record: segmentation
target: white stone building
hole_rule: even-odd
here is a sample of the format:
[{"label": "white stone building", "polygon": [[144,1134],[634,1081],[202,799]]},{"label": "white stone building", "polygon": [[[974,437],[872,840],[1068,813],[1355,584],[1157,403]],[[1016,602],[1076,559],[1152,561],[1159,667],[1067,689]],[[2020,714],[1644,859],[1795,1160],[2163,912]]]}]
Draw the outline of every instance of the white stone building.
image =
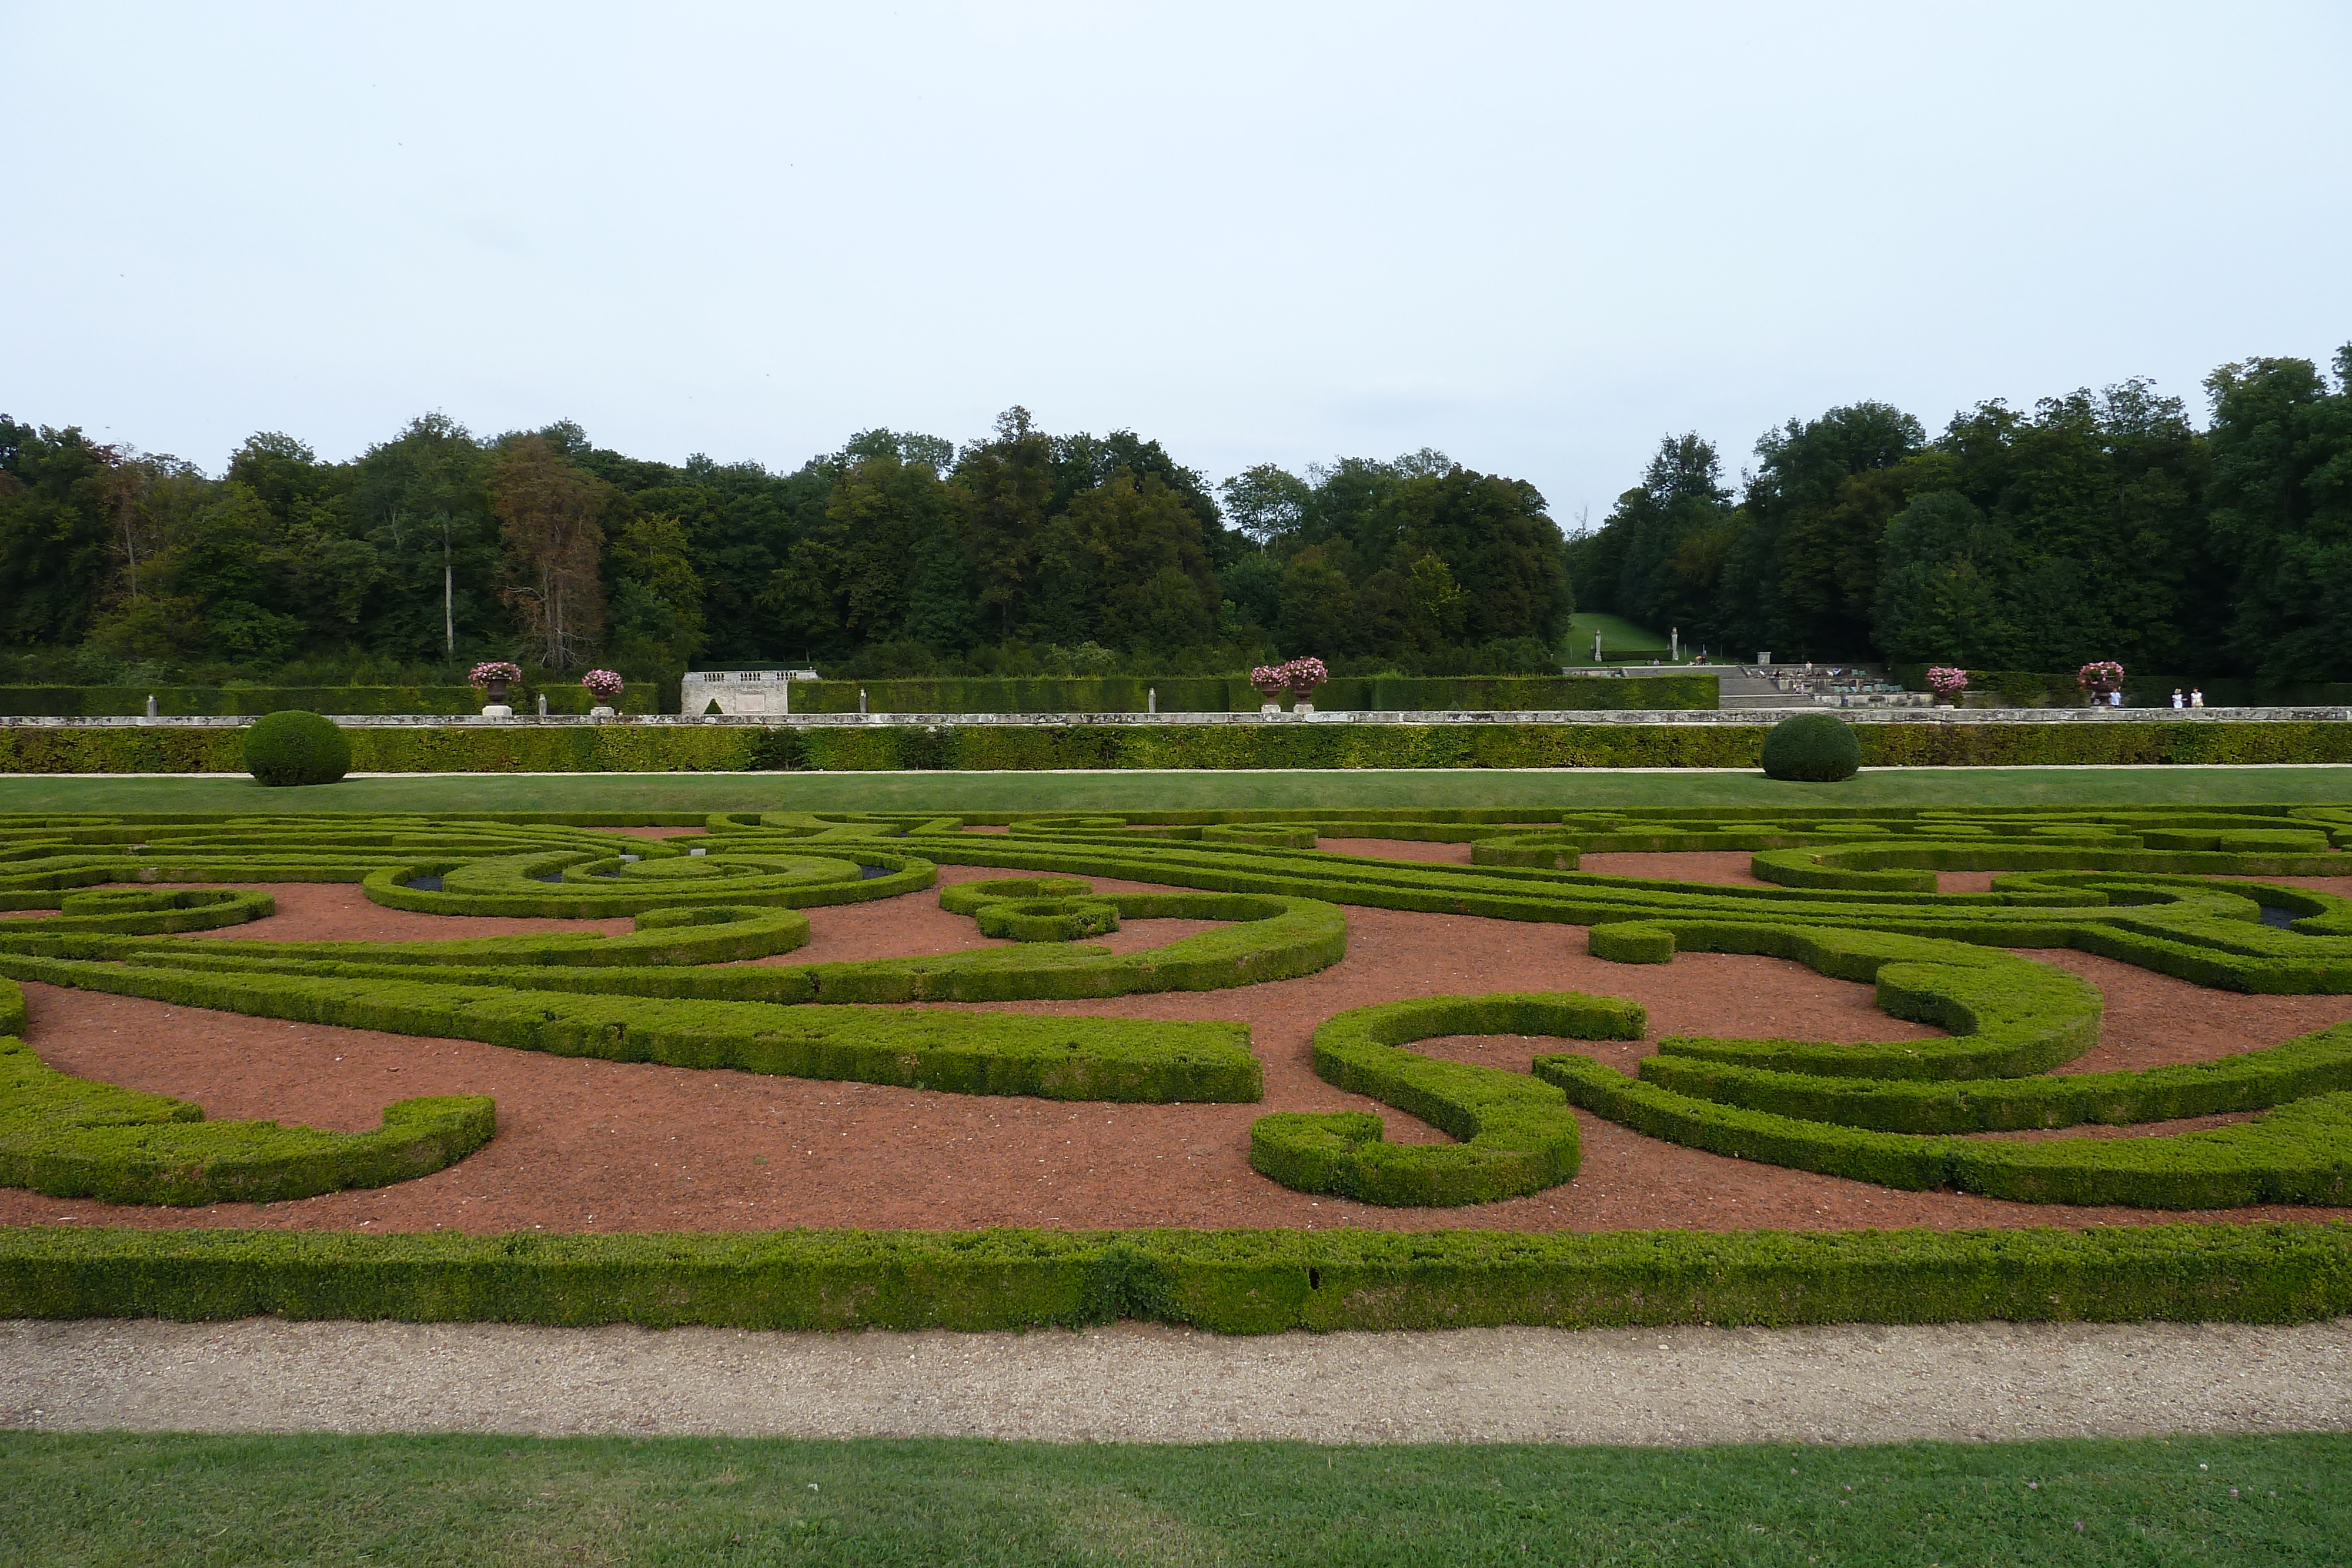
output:
[{"label": "white stone building", "polygon": [[721,715],[763,716],[791,714],[790,683],[819,679],[814,669],[782,671],[689,672],[683,676],[680,713],[690,717],[704,715],[715,700]]}]

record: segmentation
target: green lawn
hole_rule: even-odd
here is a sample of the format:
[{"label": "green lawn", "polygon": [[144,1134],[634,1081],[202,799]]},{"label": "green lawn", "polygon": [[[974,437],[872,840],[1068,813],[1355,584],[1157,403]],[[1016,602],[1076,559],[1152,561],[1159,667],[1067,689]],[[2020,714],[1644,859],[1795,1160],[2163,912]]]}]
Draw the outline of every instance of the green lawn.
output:
[{"label": "green lawn", "polygon": [[1458,1445],[1327,1448],[1287,1443],[1171,1447],[931,1441],[9,1435],[0,1435],[10,1505],[0,1511],[0,1559],[24,1563],[796,1563],[855,1565],[1356,1564],[2266,1564],[2340,1563],[2352,1500],[2352,1437],[2330,1436],[1849,1448],[1786,1445],[1701,1450]]},{"label": "green lawn", "polygon": [[1594,633],[1601,632],[1604,657],[1612,662],[1665,656],[1671,645],[1664,631],[1653,631],[1613,614],[1582,612],[1571,617],[1570,628],[1563,645],[1570,663],[1590,665]]},{"label": "green lawn", "polygon": [[2003,805],[2207,804],[2352,801],[2352,766],[2281,768],[1932,768],[1874,770],[1840,785],[1780,784],[1749,771],[1430,770],[703,774],[455,775],[358,779],[323,787],[265,789],[242,777],[129,778],[0,776],[0,813],[57,812],[562,810],[831,810],[1007,811],[1097,809],[1507,807],[1982,804]]}]

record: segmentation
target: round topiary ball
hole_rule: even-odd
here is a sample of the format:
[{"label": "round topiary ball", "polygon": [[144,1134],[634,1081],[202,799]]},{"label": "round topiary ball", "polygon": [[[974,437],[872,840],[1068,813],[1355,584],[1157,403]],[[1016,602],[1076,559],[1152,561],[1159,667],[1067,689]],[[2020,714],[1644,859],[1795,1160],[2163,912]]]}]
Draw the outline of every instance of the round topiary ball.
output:
[{"label": "round topiary ball", "polygon": [[1762,754],[1763,771],[1770,779],[1791,781],[1834,782],[1853,778],[1862,765],[1858,736],[1850,725],[1828,713],[1801,714],[1779,721],[1767,735]]},{"label": "round topiary ball", "polygon": [[245,731],[244,758],[249,773],[264,786],[311,785],[336,782],[344,777],[350,767],[350,747],[344,733],[328,718],[308,711],[289,710],[270,713],[257,720]]}]

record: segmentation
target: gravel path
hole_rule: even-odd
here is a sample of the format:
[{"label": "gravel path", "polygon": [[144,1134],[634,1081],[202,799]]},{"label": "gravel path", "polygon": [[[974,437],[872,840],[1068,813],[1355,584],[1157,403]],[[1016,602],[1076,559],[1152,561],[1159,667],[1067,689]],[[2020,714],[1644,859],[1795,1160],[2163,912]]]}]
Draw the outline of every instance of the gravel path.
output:
[{"label": "gravel path", "polygon": [[1540,1441],[1661,1445],[1810,1440],[1836,1442],[2352,1429],[2352,1318],[2310,1325],[2023,1325],[1574,1332],[1522,1329],[1229,1338],[1142,1323],[1029,1334],[892,1333],[824,1334],[250,1320],[213,1325],[121,1321],[0,1322],[0,1426],[49,1429],[969,1437],[1065,1440]]}]

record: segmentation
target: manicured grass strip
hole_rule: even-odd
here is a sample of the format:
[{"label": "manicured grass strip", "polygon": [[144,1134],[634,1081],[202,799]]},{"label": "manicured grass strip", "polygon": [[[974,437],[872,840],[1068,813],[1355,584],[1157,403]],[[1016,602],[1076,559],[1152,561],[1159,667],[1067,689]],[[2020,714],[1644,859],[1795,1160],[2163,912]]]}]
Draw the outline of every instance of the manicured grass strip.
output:
[{"label": "manicured grass strip", "polygon": [[387,1106],[379,1131],[353,1134],[268,1122],[207,1122],[194,1104],[73,1077],[47,1067],[20,1040],[0,1035],[0,1186],[24,1187],[52,1197],[179,1206],[286,1200],[351,1188],[383,1186],[437,1171],[483,1146],[495,1134],[492,1099],[480,1095],[413,1098]]},{"label": "manicured grass strip", "polygon": [[1058,1444],[938,1439],[532,1438],[506,1436],[206,1436],[9,1432],[0,1437],[14,1507],[0,1511],[0,1556],[24,1563],[299,1562],[323,1568],[398,1562],[456,1568],[530,1561],[692,1564],[772,1563],[976,1568],[1100,1568],[1121,1563],[1391,1568],[1518,1563],[1923,1564],[2326,1564],[2341,1561],[2342,1521],[2352,1512],[2352,1437],[2331,1434],[1834,1447],[1787,1444],[1678,1449],[1517,1445]]},{"label": "manicured grass strip", "polygon": [[0,975],[218,1010],[618,1061],[892,1084],[952,1092],[1156,1103],[1255,1101],[1262,1098],[1262,1073],[1240,1023],[1055,1018],[1032,1015],[611,998],[395,980],[351,980],[272,973],[217,973],[62,960],[0,954]]},{"label": "manicured grass strip", "polygon": [[1414,1114],[1460,1140],[1448,1145],[1385,1143],[1381,1118],[1365,1113],[1276,1113],[1253,1124],[1251,1166],[1270,1178],[1299,1191],[1329,1192],[1391,1206],[1456,1206],[1522,1196],[1570,1180],[1580,1164],[1576,1123],[1559,1089],[1525,1074],[1431,1058],[1402,1048],[1436,1036],[1507,1034],[1585,1039],[1639,1039],[1644,1028],[1644,1009],[1630,1001],[1564,993],[1414,998],[1351,1010],[1326,1021],[1313,1036],[1314,1068],[1327,1082]]},{"label": "manicured grass strip", "polygon": [[784,1329],[1003,1329],[1141,1318],[1237,1333],[1545,1324],[1561,1326],[2019,1321],[2307,1321],[2352,1312],[2352,1226],[2182,1225],[2075,1230],[1530,1234],[1483,1231],[983,1231],[487,1236],[43,1227],[0,1228],[0,1318],[149,1316],[207,1322],[252,1316]]},{"label": "manicured grass strip", "polygon": [[1152,810],[1248,806],[1262,808],[1546,807],[1557,810],[1644,807],[2044,806],[2072,808],[2135,804],[2340,803],[2352,794],[2352,768],[2328,767],[2053,768],[1962,768],[1869,771],[1838,785],[1769,781],[1759,772],[1615,773],[1589,771],[1305,769],[1255,773],[1106,769],[1060,774],[922,772],[860,776],[794,773],[589,774],[539,778],[462,773],[426,777],[350,779],[334,785],[267,789],[247,779],[226,777],[118,778],[24,775],[0,777],[0,810],[15,813],[167,812],[578,812],[653,822],[656,812],[789,810],[1010,811],[1095,809]]}]

